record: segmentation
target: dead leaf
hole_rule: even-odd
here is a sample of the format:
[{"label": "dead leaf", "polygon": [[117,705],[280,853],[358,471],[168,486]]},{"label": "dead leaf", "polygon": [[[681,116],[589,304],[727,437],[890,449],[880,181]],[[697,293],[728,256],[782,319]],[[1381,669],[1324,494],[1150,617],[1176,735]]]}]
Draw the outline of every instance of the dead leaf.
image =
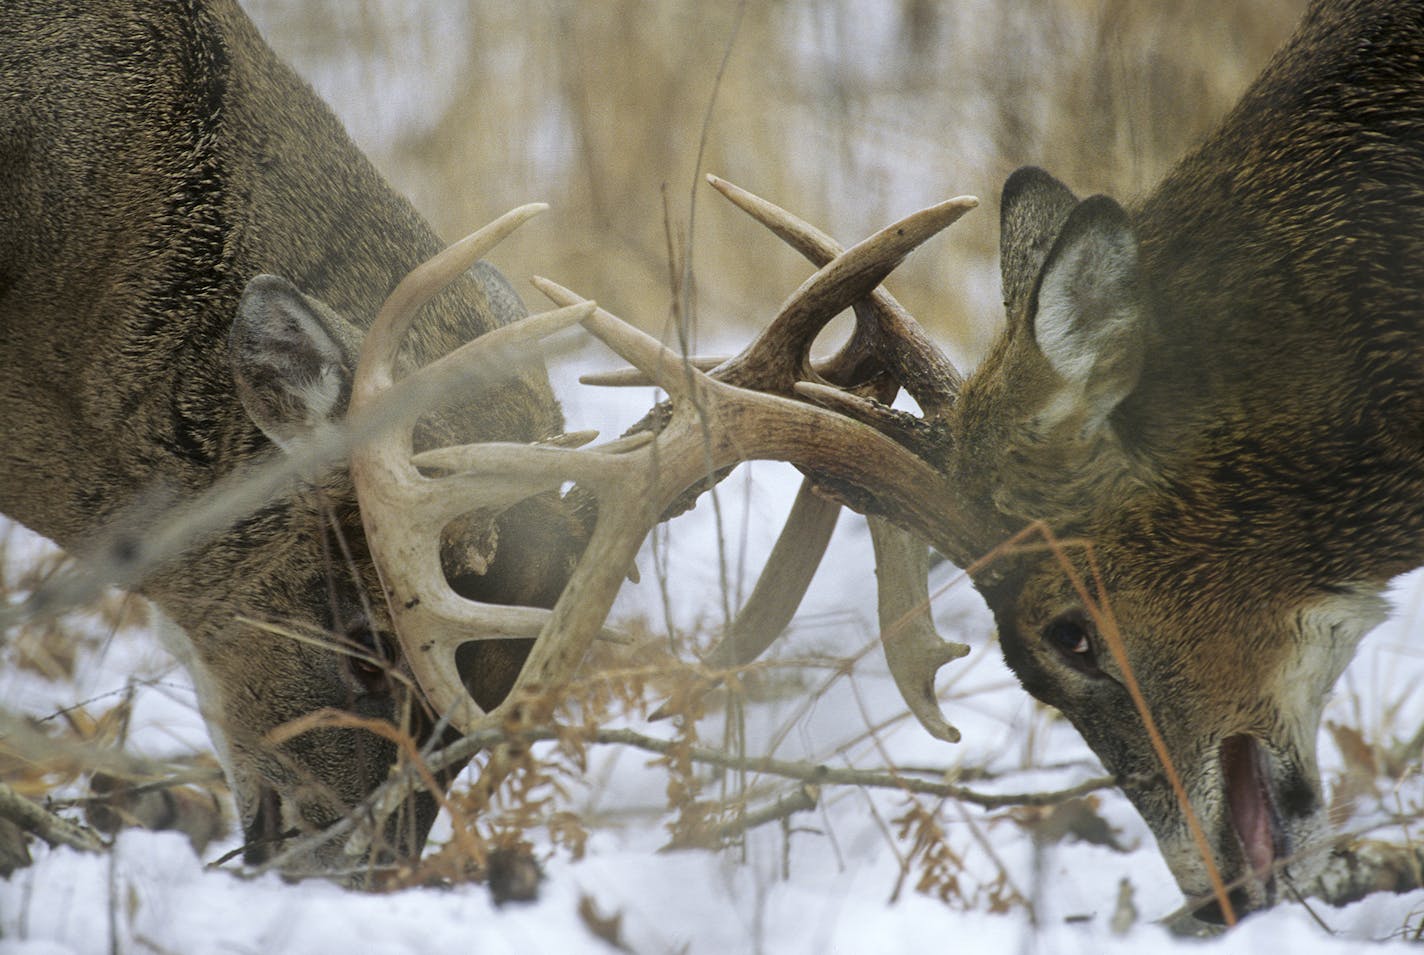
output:
[{"label": "dead leaf", "polygon": [[527,847],[492,849],[488,856],[487,879],[491,895],[497,907],[511,902],[531,902],[537,900],[543,873],[537,861]]},{"label": "dead leaf", "polygon": [[1009,816],[1042,843],[1050,845],[1071,839],[1092,845],[1104,846],[1119,852],[1129,852],[1130,848],[1122,843],[1117,833],[1098,813],[1099,801],[1092,796],[1065,801],[1049,807],[1022,807],[1010,811]]},{"label": "dead leaf", "polygon": [[632,952],[621,938],[621,913],[615,913],[606,917],[599,912],[595,902],[591,896],[584,894],[580,898],[577,909],[578,916],[590,933],[619,951]]}]

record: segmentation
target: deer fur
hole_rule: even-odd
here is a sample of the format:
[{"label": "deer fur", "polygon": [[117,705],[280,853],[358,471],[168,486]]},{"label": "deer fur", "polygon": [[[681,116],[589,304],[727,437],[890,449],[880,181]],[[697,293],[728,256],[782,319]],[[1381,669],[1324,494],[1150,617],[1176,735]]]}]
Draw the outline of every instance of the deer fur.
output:
[{"label": "deer fur", "polygon": [[[76,553],[116,522],[141,523],[147,506],[187,500],[344,412],[357,345],[380,303],[404,274],[444,245],[425,221],[385,183],[311,89],[269,49],[234,0],[12,0],[0,23],[0,511]],[[384,779],[395,756],[394,744],[364,729],[316,729],[275,747],[267,733],[324,707],[428,732],[432,721],[399,680],[352,657],[353,650],[380,661],[389,636],[382,592],[367,555],[347,473],[337,470],[291,492],[149,576],[138,589],[182,629],[175,647],[193,670],[205,715],[225,762],[249,841],[320,828],[339,818]],[[546,495],[492,520],[472,518],[446,535],[447,569],[469,595],[491,602],[552,606],[585,532],[555,497]],[[563,420],[537,361],[460,411],[432,417],[422,433],[434,439],[535,441],[560,432]],[[426,310],[407,355],[421,363],[525,312],[518,298],[495,269],[480,264]],[[526,647],[497,645],[470,662],[470,691],[488,706],[517,674]],[[372,861],[418,852],[435,812],[426,793],[393,819]],[[333,844],[294,868],[356,865]],[[249,861],[267,859],[281,844],[272,840],[249,849]]]}]

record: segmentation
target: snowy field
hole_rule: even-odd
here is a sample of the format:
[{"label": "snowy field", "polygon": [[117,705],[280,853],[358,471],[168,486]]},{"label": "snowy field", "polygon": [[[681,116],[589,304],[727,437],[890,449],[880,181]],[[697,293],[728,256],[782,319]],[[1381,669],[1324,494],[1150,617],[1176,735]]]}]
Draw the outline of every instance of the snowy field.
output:
[{"label": "snowy field", "polygon": [[[532,833],[546,873],[537,902],[496,907],[483,884],[362,895],[319,882],[285,884],[273,874],[254,879],[204,866],[238,844],[235,831],[197,858],[182,835],[127,830],[106,855],[91,856],[33,845],[36,863],[0,884],[0,953],[269,953],[592,952],[617,950],[591,933],[588,915],[618,920],[607,934],[635,953],[864,953],[920,951],[1115,952],[1200,951],[1200,941],[1176,939],[1157,923],[1182,903],[1145,827],[1115,790],[1097,795],[1115,847],[1076,840],[1040,844],[1007,812],[925,799],[961,866],[949,901],[915,891],[921,865],[901,870],[912,845],[894,831],[908,804],[898,792],[825,786],[817,809],[754,830],[732,849],[659,852],[667,841],[666,776],[643,752],[595,748],[585,780],[561,807],[583,817],[591,832],[586,857],[576,863]],[[748,703],[746,753],[869,769],[894,765],[979,771],[993,777],[970,784],[986,792],[1060,789],[1102,772],[1072,729],[1033,704],[1002,665],[986,609],[951,567],[935,572],[935,614],[943,635],[970,643],[974,653],[941,673],[946,713],[965,733],[957,747],[936,742],[905,717],[878,651],[870,652],[807,707],[810,692]],[[625,588],[614,617],[674,622],[680,630],[705,631],[721,615],[720,551],[745,587],[768,549],[798,483],[796,474],[764,463],[722,484],[720,548],[715,510],[706,502],[672,525],[663,562],[671,611],[665,614],[653,558],[645,546],[642,584]],[[122,634],[83,659],[72,682],[51,682],[7,667],[0,680],[6,706],[41,718],[80,700],[102,712],[132,678],[150,681],[136,696],[128,747],[159,758],[201,750],[207,745],[188,683],[149,634]],[[1420,609],[1424,588],[1417,577],[1399,590],[1397,618],[1368,638],[1326,715],[1378,741],[1409,735],[1421,720]],[[1321,925],[1299,904],[1252,916],[1230,934],[1207,943],[1213,952],[1357,952],[1366,940],[1402,947],[1424,918],[1424,892],[1376,897],[1341,910],[1314,903]],[[773,652],[783,657],[825,659],[857,653],[874,637],[873,569],[864,521],[846,514],[798,622]],[[581,391],[560,371],[570,424],[614,429],[646,406],[649,393]],[[1412,784],[1361,802],[1351,828],[1418,806],[1419,786]],[[1327,737],[1321,747],[1327,782],[1339,776],[1343,758]],[[721,712],[713,712],[699,730],[704,742],[717,742],[725,728]],[[792,784],[752,778],[773,798]],[[803,671],[807,688],[826,680],[826,668]],[[1402,841],[1409,832],[1397,824],[1374,834]],[[573,367],[608,365],[590,349]],[[669,733],[667,724],[629,724],[653,735]]]}]

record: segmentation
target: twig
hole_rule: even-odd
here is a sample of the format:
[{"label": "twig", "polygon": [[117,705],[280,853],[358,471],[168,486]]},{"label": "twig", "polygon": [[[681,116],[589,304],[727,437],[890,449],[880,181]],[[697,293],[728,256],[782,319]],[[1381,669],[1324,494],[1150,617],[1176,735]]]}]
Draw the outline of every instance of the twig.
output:
[{"label": "twig", "polygon": [[[1336,834],[1327,845],[1314,847],[1313,851],[1330,853],[1323,870],[1308,883],[1299,886],[1288,883],[1288,896],[1304,905],[1306,898],[1318,899],[1333,907],[1344,906],[1377,892],[1405,893],[1419,889],[1424,881],[1420,876],[1424,847],[1397,844],[1363,837],[1365,833],[1396,824],[1399,819],[1390,819],[1369,828]],[[1194,914],[1208,899],[1198,898],[1191,900],[1156,921],[1178,934],[1197,934],[1206,927],[1194,918]],[[1285,867],[1298,859],[1294,857],[1276,862],[1285,882]],[[1232,890],[1254,876],[1248,875],[1226,885]],[[1320,923],[1319,915],[1307,906],[1310,916]]]},{"label": "twig", "polygon": [[106,847],[99,835],[87,827],[64,819],[18,793],[7,784],[0,782],[0,816],[42,839],[52,847],[65,846],[87,852],[100,852]]},{"label": "twig", "polygon": [[147,794],[176,788],[192,786],[206,787],[211,785],[224,783],[224,776],[221,769],[215,768],[197,768],[168,777],[116,788],[105,792],[52,801],[51,804],[59,808],[71,808],[96,804],[104,805],[118,798],[133,799]]},{"label": "twig", "polygon": [[[704,747],[692,746],[688,751],[692,761],[723,768],[741,769],[819,784],[882,788],[954,799],[991,809],[1013,806],[1040,806],[1056,804],[1116,784],[1112,777],[1095,777],[1063,790],[996,794],[984,793],[951,783],[905,777],[895,772],[858,770],[802,762],[754,757],[741,757]],[[651,737],[626,729],[603,729],[592,732],[585,741],[605,745],[622,745],[666,755],[683,745],[677,741]],[[553,739],[557,736],[552,730],[542,729],[522,732],[513,737],[533,741]],[[462,744],[463,740],[443,752],[449,752]]]},{"label": "twig", "polygon": [[756,811],[747,813],[724,828],[722,835],[730,835],[750,830],[771,822],[783,820],[798,812],[814,810],[819,802],[820,788],[814,784],[804,783],[790,793],[775,802]]},{"label": "twig", "polygon": [[1095,777],[1061,790],[1009,793],[983,793],[957,784],[907,777],[894,772],[840,768],[804,762],[740,756],[700,746],[685,747],[681,741],[652,737],[626,729],[599,729],[588,731],[572,727],[542,726],[513,731],[493,727],[464,737],[444,749],[431,753],[419,775],[407,767],[333,825],[305,836],[258,869],[246,874],[257,875],[281,865],[284,858],[294,858],[332,840],[342,838],[362,820],[387,818],[414,794],[426,788],[421,780],[437,777],[442,770],[469,760],[476,754],[499,744],[514,743],[525,744],[571,738],[585,744],[625,746],[664,756],[683,749],[692,762],[729,769],[741,769],[819,785],[841,785],[868,788],[880,788],[958,800],[989,809],[1052,805],[1115,785],[1112,777]]}]

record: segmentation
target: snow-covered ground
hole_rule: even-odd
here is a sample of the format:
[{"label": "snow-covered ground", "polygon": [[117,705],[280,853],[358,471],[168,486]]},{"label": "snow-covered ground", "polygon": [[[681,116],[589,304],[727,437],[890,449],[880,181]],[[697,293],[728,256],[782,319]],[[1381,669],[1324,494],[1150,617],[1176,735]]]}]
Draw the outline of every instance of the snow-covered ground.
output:
[{"label": "snow-covered ground", "polygon": [[[665,778],[643,753],[595,748],[585,785],[564,808],[599,820],[581,862],[549,849],[539,901],[496,908],[483,884],[364,895],[319,882],[286,884],[273,875],[250,880],[203,866],[236,845],[236,832],[198,859],[181,835],[128,831],[101,857],[34,845],[35,865],[0,883],[0,953],[368,953],[612,951],[579,917],[581,903],[619,921],[618,938],[637,953],[984,951],[1123,952],[1194,950],[1199,942],[1175,939],[1155,923],[1182,901],[1144,826],[1120,794],[1102,792],[1100,810],[1126,851],[1072,841],[1041,849],[1005,813],[927,801],[965,867],[959,877],[965,905],[914,892],[918,870],[902,879],[901,862],[911,845],[892,831],[908,803],[896,792],[826,787],[818,810],[752,831],[744,848],[666,852]],[[944,635],[970,643],[975,651],[941,675],[947,714],[965,733],[959,746],[938,743],[905,718],[878,652],[870,654],[807,709],[805,693],[748,705],[747,752],[869,768],[886,765],[982,767],[1003,775],[974,785],[986,790],[1037,790],[1068,785],[1101,772],[1072,730],[1033,705],[1001,664],[986,609],[951,567],[935,573],[937,619]],[[756,574],[798,482],[795,472],[762,463],[720,487],[721,549],[714,509],[705,502],[670,528],[666,562],[672,617],[679,627],[700,628],[722,613],[719,550],[733,563],[732,580]],[[72,683],[53,683],[10,669],[0,675],[4,705],[38,716],[121,689],[131,675],[168,675],[138,692],[129,748],[160,757],[204,746],[190,688],[149,635],[122,636],[86,659]],[[1424,583],[1416,576],[1398,594],[1399,616],[1368,639],[1326,716],[1377,734],[1412,732],[1424,709],[1413,690],[1424,676],[1417,640]],[[873,638],[874,594],[868,535],[860,518],[845,514],[800,619],[776,652],[797,657],[851,653]],[[1374,897],[1343,910],[1315,906],[1329,933],[1297,904],[1256,915],[1210,946],[1222,952],[1357,952],[1362,941],[1395,939],[1420,924],[1424,894]],[[647,405],[647,392],[591,392],[563,385],[570,422],[613,430]],[[614,615],[665,620],[653,559],[644,549],[642,584],[627,588]],[[1110,929],[1125,879],[1138,919],[1122,936]],[[994,915],[989,902],[997,878],[1000,890],[1033,900]],[[1342,766],[1334,745],[1322,742],[1327,779]],[[704,741],[717,741],[723,724],[716,714],[701,727]],[[1407,809],[1418,794],[1401,794],[1385,808]],[[590,350],[574,366],[605,363]],[[826,670],[809,670],[808,686],[825,679]]]}]

